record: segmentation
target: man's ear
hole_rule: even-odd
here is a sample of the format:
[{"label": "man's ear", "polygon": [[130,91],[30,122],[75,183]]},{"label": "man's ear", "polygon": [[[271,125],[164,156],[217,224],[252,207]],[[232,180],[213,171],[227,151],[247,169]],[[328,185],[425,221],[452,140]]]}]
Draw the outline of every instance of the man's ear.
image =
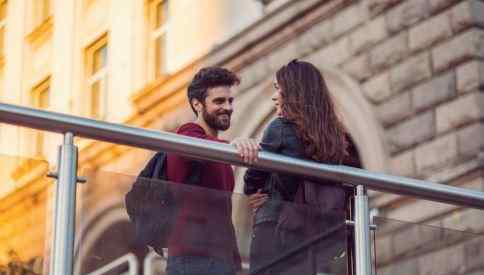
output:
[{"label": "man's ear", "polygon": [[194,98],[195,99],[192,99],[191,103],[196,112],[199,113],[202,111],[203,106],[202,104],[198,99]]}]

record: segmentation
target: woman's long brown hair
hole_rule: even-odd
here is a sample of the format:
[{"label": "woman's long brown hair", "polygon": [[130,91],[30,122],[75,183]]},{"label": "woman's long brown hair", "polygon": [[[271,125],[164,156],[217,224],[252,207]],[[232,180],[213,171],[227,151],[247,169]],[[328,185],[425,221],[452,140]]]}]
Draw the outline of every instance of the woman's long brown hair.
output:
[{"label": "woman's long brown hair", "polygon": [[325,81],[321,73],[312,63],[295,60],[282,67],[276,74],[277,83],[281,89],[282,105],[282,116],[296,124],[298,138],[302,139],[306,157],[320,162],[336,164],[341,163],[347,154],[348,140],[347,142],[345,130],[336,113],[332,99]]}]

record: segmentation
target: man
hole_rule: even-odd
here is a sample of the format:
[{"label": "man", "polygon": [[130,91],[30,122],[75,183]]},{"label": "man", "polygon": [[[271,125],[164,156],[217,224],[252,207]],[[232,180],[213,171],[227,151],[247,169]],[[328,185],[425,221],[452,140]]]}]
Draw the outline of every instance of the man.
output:
[{"label": "man", "polygon": [[[233,275],[240,267],[240,259],[236,242],[235,233],[231,218],[231,198],[230,194],[234,188],[234,178],[232,169],[229,164],[207,161],[202,161],[199,177],[196,187],[186,186],[180,186],[179,191],[182,201],[175,224],[173,232],[168,243],[168,254],[167,275],[185,275],[194,274]],[[240,80],[233,72],[219,67],[208,67],[200,70],[194,77],[188,88],[188,99],[191,107],[197,118],[195,122],[187,123],[179,127],[177,134],[224,143],[227,142],[218,138],[219,132],[229,129],[233,110],[233,95],[232,88],[239,84]],[[194,160],[173,154],[167,154],[167,177],[169,181],[177,183],[185,183],[193,171],[192,167]],[[259,147],[256,142],[246,139],[237,139],[233,143],[236,147],[245,149],[239,151],[242,158],[249,163],[255,161]]]}]

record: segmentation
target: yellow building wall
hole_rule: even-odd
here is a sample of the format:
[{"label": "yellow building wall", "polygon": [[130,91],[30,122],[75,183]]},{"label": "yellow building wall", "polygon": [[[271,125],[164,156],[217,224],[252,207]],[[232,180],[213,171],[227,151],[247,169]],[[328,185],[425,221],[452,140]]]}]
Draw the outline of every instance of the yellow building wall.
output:
[{"label": "yellow building wall", "polygon": [[[50,94],[48,110],[84,116],[86,85],[86,49],[101,36],[106,36],[108,43],[108,111],[104,119],[108,121],[133,124],[142,127],[173,128],[169,126],[153,125],[156,117],[148,114],[166,115],[185,105],[183,90],[169,96],[163,104],[145,114],[139,112],[136,102],[145,96],[153,96],[153,93],[144,93],[162,85],[175,85],[180,78],[184,84],[187,78],[192,76],[196,60],[258,18],[262,11],[257,1],[245,1],[245,5],[236,1],[214,0],[201,1],[181,0],[171,0],[166,59],[168,65],[166,77],[154,77],[150,68],[153,61],[149,54],[151,45],[149,20],[150,12],[149,7],[151,0],[51,0],[51,15],[39,24],[32,21],[33,5],[38,1],[28,0],[9,0],[6,20],[5,53],[0,64],[0,102],[30,106],[32,88],[49,78]],[[46,171],[55,171],[57,148],[61,141],[61,135],[45,133],[45,157],[34,156],[33,144],[35,131],[8,125],[0,124],[0,170],[3,180],[0,184],[0,265],[6,264],[16,255],[24,262],[48,253],[50,244],[52,211],[51,206],[53,185],[51,180],[45,177]],[[79,142],[80,150],[80,163],[81,167],[96,167],[109,164],[110,160],[116,158],[125,149],[83,140]],[[7,167],[5,159],[18,157],[18,163]],[[234,16],[239,10],[247,10],[246,16]],[[124,171],[133,172],[133,168],[123,167]],[[168,83],[163,82],[168,78],[175,80]],[[112,152],[99,157],[105,151]]]},{"label": "yellow building wall", "polygon": [[0,198],[0,265],[5,264],[13,258],[17,258],[22,261],[28,261],[32,259],[43,255],[46,246],[46,231],[50,217],[50,205],[49,200],[52,181],[44,176],[48,170],[48,164],[44,161],[35,161],[23,159],[5,158],[1,158],[2,164],[12,163],[17,165],[6,165],[1,169],[2,175],[9,175],[3,179],[2,185],[9,179],[16,183],[16,190]]}]

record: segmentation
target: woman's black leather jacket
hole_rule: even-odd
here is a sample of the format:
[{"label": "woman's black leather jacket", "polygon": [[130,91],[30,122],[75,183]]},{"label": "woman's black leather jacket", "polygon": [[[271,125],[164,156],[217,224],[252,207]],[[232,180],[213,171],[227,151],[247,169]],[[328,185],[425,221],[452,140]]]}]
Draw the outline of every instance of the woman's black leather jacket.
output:
[{"label": "woman's black leather jacket", "polygon": [[[277,221],[280,209],[282,205],[282,201],[293,201],[298,187],[298,183],[302,181],[302,178],[295,175],[271,172],[249,168],[244,177],[245,184],[244,187],[244,193],[247,195],[255,194],[260,188],[263,193],[269,194],[270,198],[266,203],[259,208],[255,216],[255,224],[267,221]],[[296,134],[296,125],[292,122],[284,118],[279,117],[273,120],[265,131],[264,135],[260,144],[263,151],[271,152],[297,158],[304,158],[304,151],[303,146]]]}]

